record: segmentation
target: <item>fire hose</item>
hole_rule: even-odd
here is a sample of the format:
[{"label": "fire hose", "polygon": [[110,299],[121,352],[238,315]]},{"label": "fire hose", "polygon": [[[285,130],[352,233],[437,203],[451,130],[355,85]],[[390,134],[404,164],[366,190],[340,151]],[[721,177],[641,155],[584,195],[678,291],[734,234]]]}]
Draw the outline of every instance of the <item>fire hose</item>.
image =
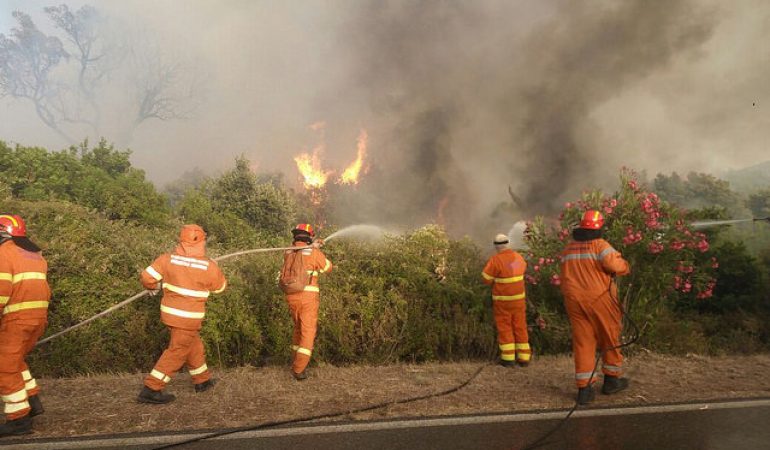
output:
[{"label": "fire hose", "polygon": [[[144,290],[131,297],[85,320],[47,337],[37,342],[36,346],[40,345],[62,335],[66,334],[91,322],[97,319],[105,316],[153,292],[149,290]],[[310,248],[310,246],[296,246],[292,247],[282,247],[254,249],[240,251],[213,258],[217,262],[223,261],[227,259],[248,254],[272,252]]]}]

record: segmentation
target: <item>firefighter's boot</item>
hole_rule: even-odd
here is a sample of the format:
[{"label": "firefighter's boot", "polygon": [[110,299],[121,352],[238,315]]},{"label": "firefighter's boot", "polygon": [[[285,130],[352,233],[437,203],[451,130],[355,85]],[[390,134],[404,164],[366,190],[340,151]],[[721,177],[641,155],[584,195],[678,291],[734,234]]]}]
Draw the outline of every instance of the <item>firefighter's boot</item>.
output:
[{"label": "firefighter's boot", "polygon": [[601,390],[602,394],[608,395],[617,393],[627,388],[629,384],[628,378],[622,378],[614,376],[604,375],[604,382]]},{"label": "firefighter's boot", "polygon": [[595,392],[593,387],[594,386],[590,385],[585,387],[579,388],[577,396],[577,403],[580,405],[585,405],[590,403],[594,400],[595,396]]},{"label": "firefighter's boot", "polygon": [[168,403],[175,400],[175,396],[171,394],[167,394],[161,391],[156,391],[144,386],[142,390],[137,397],[137,401],[141,403],[162,404]]},{"label": "firefighter's boot", "polygon": [[307,371],[306,369],[299,373],[292,372],[293,375],[296,380],[300,381],[305,380],[309,377],[307,375]]},{"label": "firefighter's boot", "polygon": [[7,420],[4,424],[0,425],[0,437],[28,434],[32,432],[32,419],[29,414],[14,420]]},{"label": "firefighter's boot", "polygon": [[206,391],[213,387],[216,383],[218,381],[212,378],[202,383],[196,384],[195,383],[194,388],[196,393],[201,393]]},{"label": "firefighter's boot", "polygon": [[29,416],[33,417],[44,413],[44,409],[41,401],[38,395],[34,395],[27,398],[30,405],[31,409]]}]

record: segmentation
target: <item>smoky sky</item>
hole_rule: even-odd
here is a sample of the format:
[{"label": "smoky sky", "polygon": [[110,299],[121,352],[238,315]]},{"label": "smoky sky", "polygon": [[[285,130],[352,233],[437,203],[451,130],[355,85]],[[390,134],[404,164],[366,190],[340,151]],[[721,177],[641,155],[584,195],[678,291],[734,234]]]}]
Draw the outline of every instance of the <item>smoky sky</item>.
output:
[{"label": "smoky sky", "polygon": [[[360,187],[344,192],[347,208],[340,220],[413,225],[441,219],[453,232],[473,234],[507,230],[515,220],[551,212],[589,187],[613,188],[622,165],[651,173],[690,170],[714,172],[751,165],[769,159],[768,142],[770,5],[760,1],[739,1],[725,5],[716,1],[566,1],[516,2],[497,0],[463,1],[199,1],[177,2],[89,2],[162,51],[183,61],[188,74],[196,75],[196,112],[183,120],[147,121],[137,128],[128,143],[119,132],[105,138],[133,150],[133,162],[161,187],[197,167],[213,175],[229,168],[235,156],[244,153],[259,170],[282,172],[292,184],[298,180],[292,157],[323,142],[325,168],[338,171],[355,158],[356,138],[362,128],[369,132],[369,171]],[[68,145],[38,122],[30,105],[8,97],[0,99],[0,139],[57,150]],[[57,3],[0,1],[0,32],[7,34],[13,8],[23,9],[43,26],[42,7]],[[509,207],[508,186],[524,201],[521,208]],[[105,122],[119,118],[125,106],[104,112]],[[101,94],[112,99],[123,86],[117,81]],[[322,135],[308,126],[322,120],[326,124]],[[65,2],[74,10],[87,2]],[[77,136],[96,138],[83,129]]]}]

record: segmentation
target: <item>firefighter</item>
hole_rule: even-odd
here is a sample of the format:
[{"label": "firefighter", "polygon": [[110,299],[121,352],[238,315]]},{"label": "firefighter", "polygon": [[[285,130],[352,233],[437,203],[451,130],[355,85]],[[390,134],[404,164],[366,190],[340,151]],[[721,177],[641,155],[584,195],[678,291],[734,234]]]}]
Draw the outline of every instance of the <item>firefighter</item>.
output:
[{"label": "firefighter", "polygon": [[292,340],[292,352],[293,356],[292,373],[296,380],[303,380],[307,378],[307,367],[310,361],[317,330],[317,325],[320,294],[318,278],[320,274],[329,273],[332,269],[332,264],[319,248],[324,244],[322,240],[314,240],[315,234],[311,224],[302,223],[297,225],[292,231],[294,247],[310,246],[312,247],[301,250],[304,266],[310,280],[301,292],[286,294],[286,298],[294,324]]},{"label": "firefighter", "polygon": [[523,257],[517,252],[510,248],[508,237],[504,234],[498,234],[493,241],[497,253],[489,259],[482,272],[482,278],[484,283],[492,286],[493,311],[497,330],[500,353],[500,364],[505,367],[513,367],[517,364],[522,367],[526,367],[530,363],[531,356],[526,319],[526,300],[524,276],[527,266]]},{"label": "firefighter", "polygon": [[141,273],[141,282],[149,291],[162,289],[163,295],[160,306],[162,322],[168,327],[170,334],[169,346],[163,353],[150,373],[144,380],[144,386],[138,396],[138,402],[161,404],[173,401],[175,396],[162,391],[178,370],[186,364],[192,379],[196,393],[204,392],[213,386],[215,381],[206,365],[204,346],[199,334],[205,314],[205,304],[210,294],[223,292],[226,286],[226,279],[215,261],[206,257],[205,240],[207,235],[199,225],[185,225],[181,230],[178,247],[171,253],[164,253]]},{"label": "firefighter", "polygon": [[628,380],[621,377],[623,358],[619,347],[620,339],[622,314],[613,277],[630,273],[629,264],[622,258],[621,254],[602,238],[603,217],[599,211],[589,209],[584,214],[578,227],[573,230],[572,239],[561,254],[561,288],[572,331],[576,383],[578,390],[577,400],[580,405],[590,403],[595,397],[593,386],[597,378],[593,375],[597,348],[601,352],[604,381],[601,390],[603,394],[614,394],[628,387]]},{"label": "firefighter", "polygon": [[40,248],[27,238],[25,221],[17,215],[1,214],[0,219],[0,305],[2,312],[0,323],[0,394],[3,400],[6,422],[0,426],[0,437],[31,433],[32,417],[44,412],[39,396],[40,389],[30,372],[24,358],[31,351],[46,328],[50,291],[47,281],[47,261],[42,257]]}]

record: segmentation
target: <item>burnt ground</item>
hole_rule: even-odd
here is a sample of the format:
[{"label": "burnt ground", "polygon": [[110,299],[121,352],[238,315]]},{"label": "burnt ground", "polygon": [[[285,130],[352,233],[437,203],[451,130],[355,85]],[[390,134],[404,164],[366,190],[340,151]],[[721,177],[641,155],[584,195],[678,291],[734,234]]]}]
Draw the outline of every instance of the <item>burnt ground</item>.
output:
[{"label": "burnt ground", "polygon": [[[78,436],[113,433],[191,430],[245,426],[337,412],[345,412],[375,404],[448,390],[468,380],[485,362],[459,362],[407,365],[334,367],[326,365],[311,368],[309,380],[298,382],[291,377],[288,367],[246,367],[213,372],[219,383],[209,392],[195,394],[187,373],[177,375],[167,389],[178,397],[176,401],[166,405],[139,404],[134,400],[142,385],[143,374],[121,374],[38,380],[46,413],[35,418],[35,432],[27,438]],[[629,389],[613,396],[597,395],[596,408],[617,405],[633,406],[694,401],[770,397],[770,354],[726,357],[676,357],[643,353],[627,358],[627,376],[633,381]],[[450,394],[409,403],[393,405],[364,413],[342,414],[339,419],[356,420],[525,411],[571,408],[575,392],[572,361],[568,356],[544,356],[532,361],[530,367],[509,369],[489,364],[464,388]]]}]

